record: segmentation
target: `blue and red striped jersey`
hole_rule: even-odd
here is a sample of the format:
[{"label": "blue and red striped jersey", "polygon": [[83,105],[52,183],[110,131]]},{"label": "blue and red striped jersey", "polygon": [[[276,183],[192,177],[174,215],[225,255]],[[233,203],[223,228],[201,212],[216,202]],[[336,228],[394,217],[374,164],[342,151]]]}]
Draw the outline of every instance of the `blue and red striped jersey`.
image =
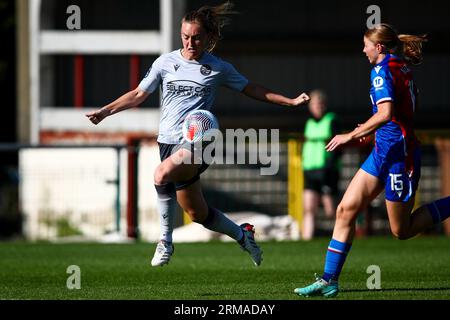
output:
[{"label": "blue and red striped jersey", "polygon": [[414,112],[416,107],[418,96],[418,91],[414,83],[412,73],[404,61],[395,55],[388,54],[381,62],[374,66],[371,72],[371,81],[370,96],[373,108],[374,115],[378,109],[377,104],[390,100],[393,104],[393,115],[390,121],[376,130],[375,137],[375,144],[376,152],[383,156],[393,160],[399,158],[399,153],[403,153],[405,157],[407,173],[412,174],[413,169],[412,156],[418,143],[417,139],[414,132]]}]

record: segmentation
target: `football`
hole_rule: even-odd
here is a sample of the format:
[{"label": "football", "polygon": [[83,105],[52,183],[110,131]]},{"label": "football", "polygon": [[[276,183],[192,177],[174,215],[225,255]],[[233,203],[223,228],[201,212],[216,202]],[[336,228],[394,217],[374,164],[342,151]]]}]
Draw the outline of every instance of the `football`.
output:
[{"label": "football", "polygon": [[190,143],[195,143],[201,141],[211,130],[215,130],[219,129],[219,124],[217,119],[210,111],[204,110],[194,110],[188,114],[184,120],[182,130],[184,140]]}]

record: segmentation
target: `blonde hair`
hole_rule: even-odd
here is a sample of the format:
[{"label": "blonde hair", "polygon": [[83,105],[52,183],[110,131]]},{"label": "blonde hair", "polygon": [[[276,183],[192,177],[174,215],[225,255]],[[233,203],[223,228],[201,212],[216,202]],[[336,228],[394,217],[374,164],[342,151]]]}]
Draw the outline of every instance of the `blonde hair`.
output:
[{"label": "blonde hair", "polygon": [[423,60],[422,47],[422,43],[427,41],[427,35],[418,35],[400,34],[390,25],[385,23],[381,23],[366,31],[365,35],[370,41],[384,45],[390,53],[397,53],[399,50],[406,62],[415,65],[420,64]]},{"label": "blonde hair", "polygon": [[212,52],[215,47],[217,43],[222,37],[221,30],[224,26],[230,22],[230,19],[226,15],[238,13],[231,10],[234,5],[229,1],[214,7],[208,6],[203,6],[197,10],[192,11],[186,14],[182,19],[182,23],[186,22],[191,23],[195,22],[205,29],[205,30],[210,37],[210,41],[206,49],[208,52]]}]

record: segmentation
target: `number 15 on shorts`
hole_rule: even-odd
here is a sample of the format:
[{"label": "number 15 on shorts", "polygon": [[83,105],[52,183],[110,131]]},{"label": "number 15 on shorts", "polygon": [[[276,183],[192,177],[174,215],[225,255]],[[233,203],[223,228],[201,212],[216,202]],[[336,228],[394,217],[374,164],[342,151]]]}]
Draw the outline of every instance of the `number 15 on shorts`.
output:
[{"label": "number 15 on shorts", "polygon": [[391,184],[391,189],[392,191],[397,193],[399,196],[400,197],[403,190],[403,181],[401,180],[402,174],[397,174],[389,173]]}]

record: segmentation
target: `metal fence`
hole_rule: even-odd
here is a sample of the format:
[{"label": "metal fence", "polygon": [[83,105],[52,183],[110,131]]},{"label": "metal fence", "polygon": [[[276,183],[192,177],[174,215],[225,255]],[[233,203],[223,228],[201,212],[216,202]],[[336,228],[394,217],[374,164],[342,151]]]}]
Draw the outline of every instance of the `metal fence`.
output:
[{"label": "metal fence", "polygon": [[[18,166],[0,166],[0,236],[7,237],[15,234],[24,234],[27,239],[68,239],[80,238],[97,240],[106,235],[115,233],[126,237],[129,226],[129,186],[129,146],[124,145],[72,146],[65,145],[53,146],[39,146],[4,144],[0,146],[0,158],[13,153],[18,157]],[[212,164],[201,177],[205,196],[209,204],[229,213],[244,212],[256,212],[273,216],[294,215],[290,203],[293,193],[301,197],[301,185],[295,191],[289,181],[292,158],[289,153],[288,137],[282,137],[279,147],[278,170],[275,175],[261,175],[261,164]],[[156,207],[156,195],[153,185],[153,171],[159,163],[158,147],[154,141],[150,146],[142,141],[137,147],[137,186],[135,200],[137,204],[139,233],[145,240],[156,240],[159,230],[159,220]],[[434,144],[426,143],[422,145],[422,175],[416,204],[422,204],[441,197],[441,177],[437,151]],[[367,154],[367,150],[356,148],[343,149],[341,177],[339,187],[341,196]],[[388,233],[389,229],[383,194],[371,203],[370,216],[363,213],[357,223],[365,224],[369,218],[373,233]],[[318,234],[330,233],[334,223],[333,219],[327,219],[321,211],[317,220]],[[240,152],[248,153],[249,148],[242,148]],[[177,219],[177,225],[183,224],[182,219]]]},{"label": "metal fence", "polygon": [[2,206],[1,215],[5,221],[20,221],[21,226],[17,231],[21,232],[29,239],[52,239],[66,237],[82,236],[88,238],[118,230],[120,226],[120,178],[121,174],[120,157],[121,146],[114,145],[102,146],[46,146],[12,145],[0,145],[0,156],[9,153],[15,153],[18,161],[17,167],[10,166],[1,168],[7,170],[18,179],[4,182],[2,196],[6,196],[5,190],[15,190],[17,195],[15,208]]}]

